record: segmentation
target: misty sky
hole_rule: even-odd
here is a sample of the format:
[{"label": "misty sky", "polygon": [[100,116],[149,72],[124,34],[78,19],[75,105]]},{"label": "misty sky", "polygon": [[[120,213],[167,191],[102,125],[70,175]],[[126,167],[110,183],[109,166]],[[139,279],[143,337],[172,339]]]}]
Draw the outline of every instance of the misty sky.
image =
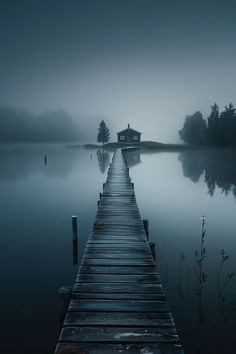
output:
[{"label": "misty sky", "polygon": [[136,129],[142,131],[144,140],[155,140],[165,142],[178,141],[177,132],[182,126],[185,115],[200,110],[205,115],[209,114],[210,107],[215,101],[219,103],[221,109],[231,101],[236,105],[236,2],[232,0],[218,1],[202,1],[116,0],[0,0],[0,103],[18,108],[24,108],[36,113],[47,110],[63,108],[75,117],[83,117],[83,127],[97,129],[97,122],[101,118],[105,119],[112,133],[112,138],[129,123]]}]

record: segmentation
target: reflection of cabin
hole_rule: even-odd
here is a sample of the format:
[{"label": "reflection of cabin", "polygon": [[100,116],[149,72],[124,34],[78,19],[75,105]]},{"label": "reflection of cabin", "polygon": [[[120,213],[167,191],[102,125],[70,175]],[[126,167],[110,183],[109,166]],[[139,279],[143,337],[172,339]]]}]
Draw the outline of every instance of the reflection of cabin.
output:
[{"label": "reflection of cabin", "polygon": [[142,133],[135,130],[129,127],[131,126],[128,123],[128,128],[117,133],[118,138],[118,142],[123,143],[135,143],[140,142]]}]

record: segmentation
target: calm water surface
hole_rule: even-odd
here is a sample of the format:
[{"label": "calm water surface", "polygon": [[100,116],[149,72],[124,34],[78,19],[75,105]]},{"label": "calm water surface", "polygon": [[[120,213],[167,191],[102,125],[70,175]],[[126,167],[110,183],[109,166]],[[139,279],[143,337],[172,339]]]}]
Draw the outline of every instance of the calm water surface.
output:
[{"label": "calm water surface", "polygon": [[[235,152],[203,151],[177,153],[133,153],[128,156],[131,176],[135,186],[136,195],[142,217],[150,220],[150,240],[156,242],[158,250],[158,266],[168,299],[186,354],[231,354],[235,353],[236,313],[236,275],[231,275],[236,269],[236,175]],[[80,149],[69,149],[62,146],[7,146],[0,148],[0,192],[1,288],[1,352],[10,354],[17,353],[32,354],[53,353],[59,332],[57,294],[58,288],[64,285],[73,285],[77,271],[77,266],[73,265],[72,250],[71,215],[76,214],[79,219],[79,258],[81,258],[95,215],[98,196],[106,177],[106,172],[112,153],[97,156],[95,151]],[[207,218],[204,241],[205,253],[202,262],[202,273],[201,283],[198,275],[200,254],[202,214]],[[222,247],[227,257],[220,270]],[[47,165],[44,164],[44,155],[47,155]]]}]

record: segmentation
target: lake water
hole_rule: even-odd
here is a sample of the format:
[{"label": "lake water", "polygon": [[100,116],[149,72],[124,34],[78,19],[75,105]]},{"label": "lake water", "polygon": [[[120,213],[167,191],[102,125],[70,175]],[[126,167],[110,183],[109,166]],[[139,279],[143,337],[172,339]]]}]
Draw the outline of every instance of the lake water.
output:
[{"label": "lake water", "polygon": [[[130,172],[142,218],[149,219],[150,231],[150,240],[157,243],[158,266],[173,316],[186,354],[200,353],[209,354],[235,353],[236,313],[236,275],[231,274],[236,270],[236,168],[234,151],[184,151],[186,152],[130,153],[128,157]],[[96,151],[81,149],[71,149],[60,146],[0,146],[0,183],[1,297],[1,332],[2,336],[1,353],[48,354],[53,352],[59,333],[57,293],[58,288],[65,285],[73,285],[78,267],[73,264],[72,250],[71,215],[78,214],[79,226],[79,258],[80,260],[95,217],[98,197],[106,178],[106,172],[112,153],[97,156]],[[203,214],[206,218],[206,232],[204,240],[205,255],[200,263],[201,229]],[[221,268],[222,248],[225,252],[224,257],[228,256]],[[201,266],[201,282],[198,275]],[[43,162],[47,154],[47,165]]]}]

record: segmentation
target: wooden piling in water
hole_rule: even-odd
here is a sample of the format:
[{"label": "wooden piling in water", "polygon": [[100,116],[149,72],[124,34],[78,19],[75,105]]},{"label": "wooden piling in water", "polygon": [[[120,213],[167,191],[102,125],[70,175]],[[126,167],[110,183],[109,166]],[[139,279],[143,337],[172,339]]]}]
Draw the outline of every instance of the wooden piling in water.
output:
[{"label": "wooden piling in water", "polygon": [[78,243],[77,241],[73,241],[72,243],[73,253],[73,263],[74,265],[78,265]]},{"label": "wooden piling in water", "polygon": [[77,216],[73,215],[72,218],[72,248],[73,260],[73,264],[76,265],[78,264],[78,231],[77,220]]},{"label": "wooden piling in water", "polygon": [[66,314],[71,297],[72,291],[72,287],[70,286],[64,286],[58,289],[58,295],[59,313],[59,320],[62,325]]},{"label": "wooden piling in water", "polygon": [[73,215],[75,216],[72,216],[72,227],[73,241],[77,241],[78,239],[78,235],[77,220],[77,216]]}]

